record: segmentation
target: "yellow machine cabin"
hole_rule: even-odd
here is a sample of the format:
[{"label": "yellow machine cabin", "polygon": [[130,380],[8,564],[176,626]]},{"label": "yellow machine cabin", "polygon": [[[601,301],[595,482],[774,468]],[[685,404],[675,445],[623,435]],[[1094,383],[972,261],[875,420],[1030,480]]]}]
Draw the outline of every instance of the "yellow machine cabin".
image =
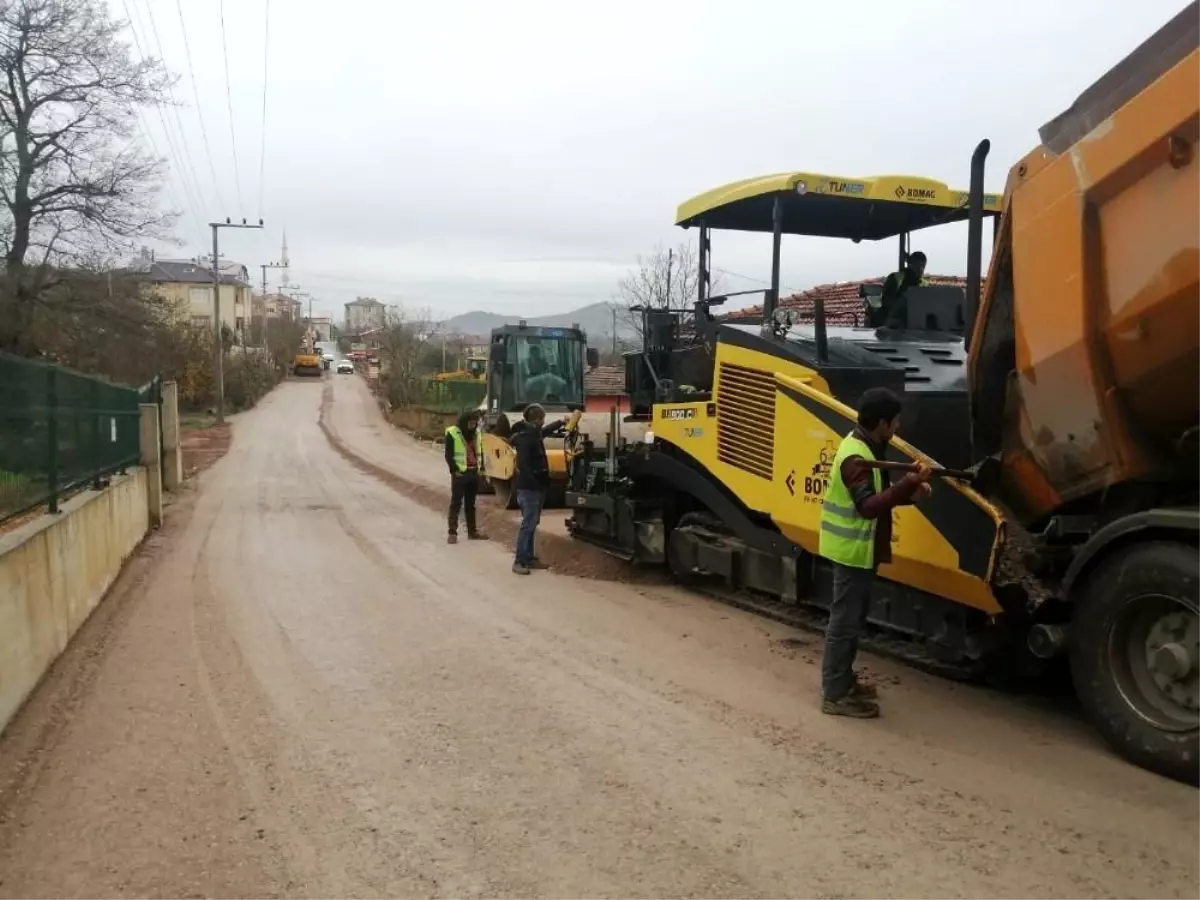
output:
[{"label": "yellow machine cabin", "polygon": [[[484,426],[484,472],[487,485],[507,508],[516,508],[516,496],[512,485],[516,470],[515,452],[508,440],[513,425],[529,404],[536,403],[545,408],[551,421],[557,418],[567,419],[572,433],[578,424],[584,404],[584,375],[597,361],[596,351],[587,347],[586,334],[576,326],[568,327],[531,326],[523,322],[494,328],[490,338],[487,377],[487,393],[483,404]],[[568,445],[575,439],[569,434],[563,438],[550,438],[546,444],[551,480],[548,505],[561,506],[566,484]]]}]

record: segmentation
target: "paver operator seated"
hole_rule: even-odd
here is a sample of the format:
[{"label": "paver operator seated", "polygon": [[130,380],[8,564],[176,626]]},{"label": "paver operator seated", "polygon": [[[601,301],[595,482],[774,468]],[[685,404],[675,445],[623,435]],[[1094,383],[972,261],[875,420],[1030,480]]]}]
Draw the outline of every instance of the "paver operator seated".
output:
[{"label": "paver operator seated", "polygon": [[927,260],[926,255],[919,250],[908,255],[905,267],[889,275],[885,281],[879,307],[868,306],[868,327],[904,327],[906,322],[906,299],[904,295],[908,288],[925,285],[924,276]]}]

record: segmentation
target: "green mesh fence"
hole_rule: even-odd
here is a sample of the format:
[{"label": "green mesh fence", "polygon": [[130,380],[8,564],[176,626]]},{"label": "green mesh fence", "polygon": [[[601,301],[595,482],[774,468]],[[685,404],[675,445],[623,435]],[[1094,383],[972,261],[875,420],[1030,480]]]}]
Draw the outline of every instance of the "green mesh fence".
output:
[{"label": "green mesh fence", "polygon": [[423,382],[424,396],[422,405],[429,409],[446,412],[461,412],[480,407],[486,394],[486,384],[478,381],[437,381],[433,379],[428,379]]},{"label": "green mesh fence", "polygon": [[47,364],[0,354],[0,522],[45,502],[55,512],[62,494],[139,462],[139,400],[143,392],[148,403],[158,401],[156,381],[141,392]]}]

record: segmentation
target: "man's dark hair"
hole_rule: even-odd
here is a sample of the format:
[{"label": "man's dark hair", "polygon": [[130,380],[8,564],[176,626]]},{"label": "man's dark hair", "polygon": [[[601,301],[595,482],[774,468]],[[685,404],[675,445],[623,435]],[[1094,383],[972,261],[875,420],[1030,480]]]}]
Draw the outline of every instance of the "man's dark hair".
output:
[{"label": "man's dark hair", "polygon": [[545,410],[539,404],[531,403],[525,409],[523,415],[524,421],[531,422],[545,418]]},{"label": "man's dark hair", "polygon": [[867,431],[871,431],[882,422],[890,422],[900,414],[902,407],[900,399],[891,391],[885,388],[871,388],[864,392],[858,406],[858,424]]},{"label": "man's dark hair", "polygon": [[907,262],[912,263],[927,263],[927,256],[921,251],[915,251],[907,255]]}]

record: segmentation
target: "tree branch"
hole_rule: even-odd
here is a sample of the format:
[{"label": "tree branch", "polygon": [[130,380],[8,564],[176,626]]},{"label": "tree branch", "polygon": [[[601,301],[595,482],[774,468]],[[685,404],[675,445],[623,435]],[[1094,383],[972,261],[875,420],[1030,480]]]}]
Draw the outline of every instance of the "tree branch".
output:
[{"label": "tree branch", "polygon": [[[171,79],[159,60],[134,60],[122,38],[121,24],[113,19],[104,0],[0,0],[0,223],[0,243],[4,251],[5,295],[18,304],[11,326],[0,320],[0,347],[10,346],[18,339],[13,330],[29,319],[19,308],[55,285],[47,272],[123,246],[132,238],[165,237],[173,216],[159,211],[156,201],[164,172],[162,161],[152,158],[134,142],[131,124],[136,109],[155,104]],[[27,257],[32,253],[37,261],[27,270]]]}]

